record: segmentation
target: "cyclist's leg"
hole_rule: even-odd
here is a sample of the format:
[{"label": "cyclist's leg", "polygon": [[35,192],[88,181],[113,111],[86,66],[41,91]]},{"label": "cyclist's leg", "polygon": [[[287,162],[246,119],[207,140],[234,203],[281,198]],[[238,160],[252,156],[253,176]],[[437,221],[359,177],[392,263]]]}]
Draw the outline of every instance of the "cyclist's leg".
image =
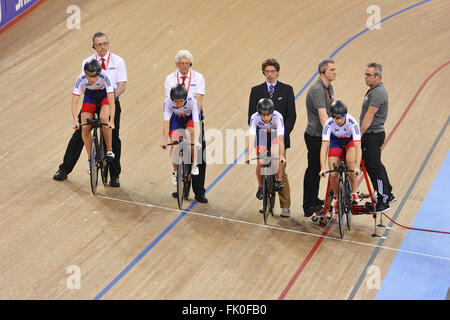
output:
[{"label": "cyclist's leg", "polygon": [[[192,120],[189,120],[186,125],[186,134],[189,145],[194,143],[194,124]],[[197,164],[197,154],[195,151],[194,145],[193,147],[192,144],[190,148],[191,152],[191,158],[192,164]]]},{"label": "cyclist's leg", "polygon": [[[356,149],[353,143],[353,141],[352,141],[347,144],[346,151],[346,157],[345,155],[347,165],[349,170],[353,170],[357,169],[356,166]],[[348,175],[352,191],[352,192],[356,192],[357,186],[357,177],[353,172],[349,172]]]},{"label": "cyclist's leg", "polygon": [[[109,123],[110,113],[110,106],[108,101],[106,97],[104,98],[103,98],[101,102],[101,106],[99,116],[101,124],[102,123]],[[112,151],[112,129],[107,126],[102,126],[102,130],[105,141],[105,143],[107,151]]]},{"label": "cyclist's leg", "polygon": [[[171,146],[170,152],[170,156],[173,167],[173,171],[177,171],[178,160],[179,150],[179,146]],[[179,141],[180,137],[182,137],[182,133],[180,129],[173,129],[175,130],[170,130],[169,134],[170,138],[170,141]]]},{"label": "cyclist's leg", "polygon": [[[264,161],[262,160],[258,160],[257,163],[255,174],[256,174],[258,185],[259,188],[262,188],[262,166],[264,165]],[[256,152],[257,158],[265,153],[266,153],[267,149],[265,145],[257,145],[256,148]]]},{"label": "cyclist's leg", "polygon": [[278,137],[276,137],[272,139],[271,144],[271,155],[275,158],[279,158],[277,159],[272,161],[272,164],[276,173],[276,181],[282,181],[282,166],[280,166],[279,153],[279,148]]}]

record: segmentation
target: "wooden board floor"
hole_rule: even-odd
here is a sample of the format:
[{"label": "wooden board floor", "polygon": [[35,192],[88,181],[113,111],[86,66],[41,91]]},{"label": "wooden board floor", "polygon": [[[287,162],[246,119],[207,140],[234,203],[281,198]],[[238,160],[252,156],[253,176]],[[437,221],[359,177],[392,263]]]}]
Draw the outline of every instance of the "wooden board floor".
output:
[{"label": "wooden board floor", "polygon": [[[371,216],[354,216],[352,228],[341,241],[336,224],[329,225],[328,231],[302,216],[301,201],[303,194],[303,177],[307,163],[303,134],[306,126],[305,91],[296,99],[297,119],[287,156],[292,203],[290,219],[280,218],[278,208],[268,227],[264,225],[255,196],[256,184],[253,167],[237,164],[228,169],[229,163],[207,165],[208,204],[196,204],[189,213],[177,211],[176,201],[169,195],[173,191],[168,153],[160,148],[165,76],[175,69],[173,58],[179,49],[189,49],[194,55],[194,68],[206,78],[205,128],[218,130],[225,136],[227,129],[247,129],[248,99],[251,87],[264,81],[259,67],[265,58],[274,57],[281,63],[280,81],[291,84],[297,95],[315,73],[319,60],[336,52],[337,80],[333,83],[336,98],[346,102],[350,113],[359,118],[362,99],[366,90],[363,73],[368,62],[377,61],[384,66],[383,81],[389,93],[389,112],[386,133],[394,132],[384,149],[382,159],[387,168],[398,201],[389,213],[392,217],[403,200],[397,221],[406,226],[411,224],[449,150],[450,134],[448,129],[444,130],[412,192],[406,193],[449,117],[450,65],[441,68],[413,98],[430,75],[450,60],[449,2],[435,0],[421,3],[417,0],[377,1],[381,11],[381,28],[358,34],[367,28],[368,8],[373,1],[277,1],[276,8],[250,0],[201,1],[122,1],[118,0],[70,1],[81,8],[81,30],[66,28],[67,2],[47,0],[17,24],[0,34],[1,139],[0,150],[0,213],[0,299],[312,299],[373,299],[378,291],[367,285],[366,267],[380,239],[370,237],[374,227]],[[125,58],[128,74],[128,88],[121,101],[122,174],[120,189],[99,187],[99,197],[91,196],[87,172],[85,150],[67,181],[57,183],[52,177],[61,161],[72,131],[70,110],[71,92],[83,59],[91,54],[91,36],[98,31],[108,33],[111,51]],[[408,230],[393,226],[372,263],[385,276]],[[81,272],[81,289],[67,289],[68,269],[77,265]],[[235,150],[233,161],[243,150]],[[322,182],[321,197],[326,192]]]}]

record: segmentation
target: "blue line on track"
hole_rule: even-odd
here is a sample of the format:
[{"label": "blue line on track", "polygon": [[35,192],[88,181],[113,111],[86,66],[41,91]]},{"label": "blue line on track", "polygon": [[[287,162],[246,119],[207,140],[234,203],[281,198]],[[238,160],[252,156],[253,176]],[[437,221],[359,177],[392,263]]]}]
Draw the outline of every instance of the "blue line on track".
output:
[{"label": "blue line on track", "polygon": [[[197,201],[193,201],[190,206],[177,217],[167,228],[144,249],[125,269],[95,297],[94,300],[99,300],[122,278],[164,237],[186,214],[189,211],[197,204]],[[400,14],[413,8],[431,1],[432,0],[424,0],[397,12],[379,21],[379,22],[364,30],[352,37],[334,51],[330,56],[331,59],[346,46],[351,42],[375,26]],[[232,163],[207,187],[206,192],[210,191],[238,161],[247,152],[247,148]],[[318,74],[317,70],[307,83],[306,83],[295,97],[296,100],[302,94],[315,78]]]}]

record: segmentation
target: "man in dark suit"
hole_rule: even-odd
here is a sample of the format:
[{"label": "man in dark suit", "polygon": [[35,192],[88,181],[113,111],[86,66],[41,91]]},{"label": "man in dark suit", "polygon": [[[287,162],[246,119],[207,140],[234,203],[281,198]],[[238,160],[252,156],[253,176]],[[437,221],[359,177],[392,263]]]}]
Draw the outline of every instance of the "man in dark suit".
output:
[{"label": "man in dark suit", "polygon": [[[287,84],[278,81],[280,66],[276,59],[271,58],[262,63],[262,74],[266,77],[266,81],[259,85],[252,87],[249,100],[248,123],[253,113],[257,112],[256,107],[260,98],[270,98],[274,102],[275,110],[282,114],[284,120],[285,130],[284,140],[286,152],[290,145],[290,133],[293,129],[296,119],[295,99],[293,87]],[[284,187],[280,192],[279,190],[280,206],[282,208],[281,217],[290,217],[290,207],[291,203],[290,196],[290,190],[288,178],[286,171],[286,161],[283,165],[283,172],[282,179]]]}]

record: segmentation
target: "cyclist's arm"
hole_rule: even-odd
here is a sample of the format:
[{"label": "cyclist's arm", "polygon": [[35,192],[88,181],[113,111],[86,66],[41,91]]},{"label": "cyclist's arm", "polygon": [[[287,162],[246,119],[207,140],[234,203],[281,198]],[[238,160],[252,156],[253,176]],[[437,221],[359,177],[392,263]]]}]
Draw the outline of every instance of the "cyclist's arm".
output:
[{"label": "cyclist's arm", "polygon": [[167,144],[169,140],[169,136],[170,120],[164,120],[163,125],[163,144]]},{"label": "cyclist's arm", "polygon": [[73,124],[78,123],[78,116],[77,107],[80,96],[75,94],[72,94],[72,100],[71,107],[71,111],[74,122],[75,123]]}]

